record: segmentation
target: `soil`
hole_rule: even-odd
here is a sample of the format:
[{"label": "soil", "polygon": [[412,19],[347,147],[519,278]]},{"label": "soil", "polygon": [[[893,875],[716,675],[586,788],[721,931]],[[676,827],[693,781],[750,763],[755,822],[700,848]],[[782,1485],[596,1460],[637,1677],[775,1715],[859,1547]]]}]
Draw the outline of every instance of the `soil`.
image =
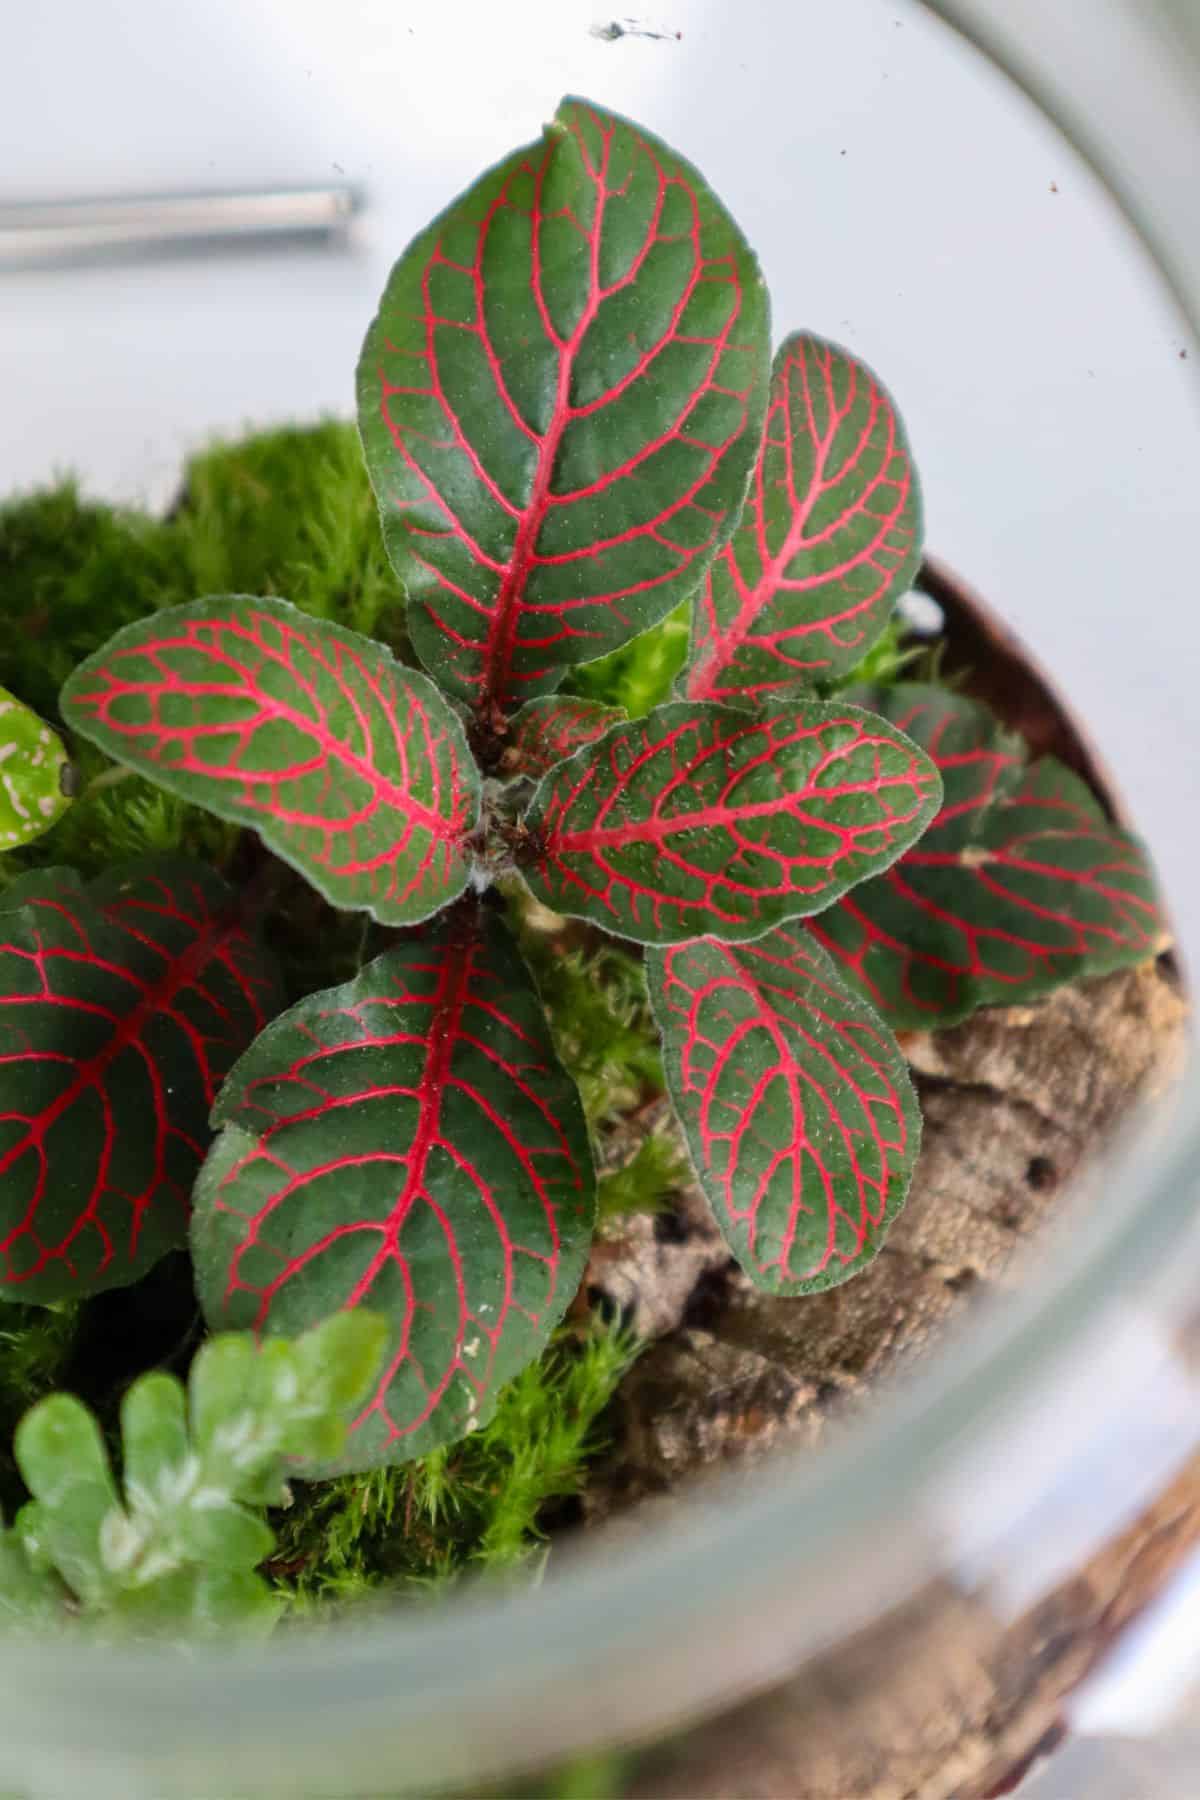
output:
[{"label": "soil", "polygon": [[[850,1283],[800,1303],[756,1293],[730,1259],[698,1188],[683,1189],[668,1212],[611,1223],[595,1246],[586,1286],[588,1298],[618,1312],[652,1344],[627,1376],[615,1404],[612,1453],[593,1471],[582,1505],[592,1525],[715,1468],[762,1458],[781,1444],[818,1448],[831,1428],[936,1345],[947,1328],[983,1295],[1019,1285],[1026,1263],[1019,1253],[1054,1211],[1060,1196],[1140,1101],[1168,1086],[1182,1058],[1187,1010],[1175,961],[1167,954],[1144,966],[1061,990],[1038,1004],[985,1010],[951,1030],[902,1036],[925,1114],[922,1151],[907,1204],[876,1262]],[[931,1800],[988,1794],[1054,1730],[1059,1701],[1200,1533],[1200,1466],[1180,1475],[1180,1487],[1070,1585],[1005,1634],[965,1596],[949,1595],[951,1614],[961,1614],[952,1703],[925,1690],[916,1719],[911,1690],[851,1752],[814,1761],[817,1721],[808,1687],[781,1711],[778,1694],[703,1728],[629,1790],[645,1800],[742,1800]],[[980,603],[941,569],[930,568],[919,585],[939,601],[946,616],[947,668],[965,671],[965,686],[1024,734],[1036,753],[1053,753],[1084,775],[1117,818],[1122,814],[1110,780],[1042,673]],[[873,1686],[887,1689],[923,1639],[946,1625],[948,1595],[920,1595],[874,1657]],[[607,1152],[618,1163],[633,1146],[615,1141]]]},{"label": "soil", "polygon": [[784,1438],[816,1447],[830,1424],[867,1399],[879,1382],[928,1352],[952,1321],[989,1290],[1009,1289],[1022,1278],[1019,1251],[1053,1211],[1059,1196],[1138,1097],[1166,1080],[1182,1047],[1185,1007],[1172,969],[1154,963],[1060,991],[1039,1005],[985,1011],[960,1027],[903,1039],[925,1115],[922,1150],[907,1203],[876,1261],[855,1280],[799,1303],[757,1292],[732,1262],[701,1193],[689,1186],[666,1214],[635,1217],[608,1231],[594,1250],[587,1287],[656,1344],[635,1363],[618,1396],[614,1453],[589,1482],[584,1505],[592,1521],[716,1464],[766,1454]]}]

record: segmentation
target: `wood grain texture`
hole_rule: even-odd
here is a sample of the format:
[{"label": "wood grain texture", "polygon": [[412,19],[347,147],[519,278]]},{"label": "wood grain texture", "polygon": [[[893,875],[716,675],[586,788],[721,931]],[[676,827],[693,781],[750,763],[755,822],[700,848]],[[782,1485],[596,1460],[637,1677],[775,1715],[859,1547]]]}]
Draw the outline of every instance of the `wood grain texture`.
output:
[{"label": "wood grain texture", "polygon": [[[953,1030],[903,1039],[926,1117],[923,1146],[908,1203],[875,1263],[852,1282],[799,1304],[755,1291],[733,1265],[696,1192],[681,1192],[671,1216],[625,1221],[597,1245],[586,1284],[659,1342],[635,1365],[620,1394],[617,1448],[585,1496],[589,1519],[636,1530],[632,1506],[719,1467],[752,1462],[784,1444],[819,1447],[835,1423],[868,1402],[880,1382],[926,1355],[980,1295],[1017,1286],[1025,1264],[1018,1254],[1044,1223],[1062,1192],[1139,1100],[1168,1086],[1183,1049],[1186,1008],[1171,967],[1162,961],[1064,990],[1033,1006],[985,1011]],[[705,1725],[636,1765],[626,1800],[982,1800],[1040,1744],[1052,1742],[1062,1701],[1200,1536],[1200,1462],[1192,1462],[1147,1513],[1013,1624],[994,1618],[983,1601],[942,1582],[927,1588],[810,1675]]]}]

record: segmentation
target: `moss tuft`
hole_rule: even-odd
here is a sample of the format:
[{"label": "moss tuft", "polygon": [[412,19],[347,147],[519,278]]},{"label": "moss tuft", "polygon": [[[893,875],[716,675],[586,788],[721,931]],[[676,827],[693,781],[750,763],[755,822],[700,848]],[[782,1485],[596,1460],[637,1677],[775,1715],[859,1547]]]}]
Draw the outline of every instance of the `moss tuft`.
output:
[{"label": "moss tuft", "polygon": [[183,587],[178,547],[170,526],[135,513],[84,501],[73,482],[0,505],[0,586],[7,629],[0,636],[0,682],[43,715],[57,720],[58,691],[77,663],[117,629],[161,605],[194,595]]},{"label": "moss tuft", "polygon": [[639,956],[577,921],[566,921],[531,901],[523,888],[509,894],[509,919],[542,998],[560,1057],[579,1087],[584,1109],[593,1131],[599,1131],[664,1091],[661,1053]]},{"label": "moss tuft", "polygon": [[616,1328],[592,1320],[582,1333],[569,1325],[561,1328],[542,1360],[526,1369],[502,1392],[495,1417],[478,1432],[413,1464],[301,1487],[291,1509],[274,1521],[280,1544],[271,1566],[278,1588],[299,1612],[349,1602],[384,1588],[414,1597],[441,1591],[471,1569],[495,1572],[517,1569],[542,1553],[548,1508],[559,1508],[580,1489],[587,1461],[602,1444],[602,1417],[636,1349],[627,1336]]},{"label": "moss tuft", "polygon": [[685,601],[655,626],[607,656],[575,668],[564,682],[564,691],[624,709],[631,718],[641,717],[670,698],[673,684],[686,659],[690,627],[691,602]]},{"label": "moss tuft", "polygon": [[[76,664],[137,616],[212,592],[271,593],[405,650],[399,585],[389,569],[354,427],[330,422],[308,429],[286,429],[211,449],[190,461],[178,503],[165,521],[85,501],[71,482],[0,506],[0,571],[6,615],[22,628],[0,633],[0,682],[56,721],[58,689]],[[536,1563],[545,1531],[578,1491],[613,1391],[635,1350],[620,1333],[596,1321],[560,1329],[548,1353],[504,1391],[493,1422],[461,1443],[411,1466],[298,1487],[294,1506],[281,1517],[273,1577],[298,1612],[396,1585],[410,1597],[442,1588],[470,1569],[506,1570]],[[638,953],[533,906],[527,895],[510,896],[510,915],[538,980],[564,1060],[579,1083],[590,1124],[600,1139],[663,1092],[661,1063]],[[64,861],[91,875],[116,860],[149,852],[182,851],[237,872],[241,855],[235,830],[111,765],[89,745],[75,743],[85,790],[53,834],[4,862],[4,873]],[[25,1405],[78,1372],[74,1362],[113,1295],[62,1313],[14,1306],[0,1309],[0,1425],[6,1440]],[[304,882],[286,873],[268,930],[294,996],[344,979],[381,946],[380,934],[358,917],[333,913]],[[666,697],[687,649],[686,608],[613,655],[574,673],[570,685],[638,715]],[[605,1212],[654,1207],[679,1179],[680,1155],[666,1134],[653,1136],[600,1185]],[[189,1343],[195,1317],[185,1278],[164,1319],[123,1308],[122,1370],[127,1374],[162,1359],[164,1344]],[[110,1420],[125,1383],[106,1381],[100,1410]],[[15,1471],[0,1460],[0,1495],[11,1504]]]},{"label": "moss tuft", "polygon": [[653,1131],[641,1140],[627,1162],[603,1176],[598,1184],[598,1212],[600,1219],[633,1213],[656,1212],[668,1205],[693,1178],[690,1165],[674,1127],[665,1126]]},{"label": "moss tuft", "polygon": [[[166,521],[84,500],[73,482],[0,505],[0,584],[6,617],[16,626],[0,636],[0,684],[57,723],[58,693],[73,668],[123,626],[157,609],[216,593],[278,594],[311,612],[402,647],[400,587],[387,561],[354,427],[331,421],[311,428],[288,428],[211,449],[188,463],[180,500]],[[63,861],[90,875],[119,857],[163,850],[182,851],[225,866],[236,831],[133,775],[114,780],[115,770],[93,747],[68,735],[84,791],[55,832],[5,860],[6,874]]]},{"label": "moss tuft", "polygon": [[6,1303],[0,1310],[0,1515],[10,1517],[25,1496],[12,1453],[13,1433],[25,1410],[60,1385],[78,1334],[82,1307],[65,1302],[54,1308]]},{"label": "moss tuft", "polygon": [[285,428],[214,448],[192,459],[186,469],[183,494],[169,527],[181,550],[190,595],[236,593],[280,596],[309,612],[397,646],[402,634],[402,594],[383,547],[376,504],[370,490],[356,428],[329,420],[308,429]]}]

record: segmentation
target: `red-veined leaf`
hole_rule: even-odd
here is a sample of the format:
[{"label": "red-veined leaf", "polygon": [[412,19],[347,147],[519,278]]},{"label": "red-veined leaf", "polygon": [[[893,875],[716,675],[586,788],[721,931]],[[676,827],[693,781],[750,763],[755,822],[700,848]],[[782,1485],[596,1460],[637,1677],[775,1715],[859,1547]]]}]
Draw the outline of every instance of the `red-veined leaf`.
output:
[{"label": "red-veined leaf", "polygon": [[311,996],[277,1020],[232,1071],[213,1118],[222,1129],[197,1184],[193,1242],[201,1300],[212,1325],[291,1335],[343,1308],[362,1305],[389,1319],[390,1345],[378,1388],[353,1425],[343,1466],[359,1468],[413,1458],[487,1421],[500,1387],[537,1353],[578,1286],[590,1241],[595,1196],[588,1141],[577,1092],[555,1056],[533,984],[499,920],[466,907],[392,948],[344,986]]},{"label": "red-veined leaf", "polygon": [[231,890],[205,866],[174,858],[156,858],[108,872],[85,888],[72,871],[60,869],[24,876],[0,894],[0,1296],[43,1303],[131,1282],[185,1239],[191,1185],[209,1141],[208,1114],[223,1076],[282,1002],[272,960],[238,920]]},{"label": "red-veined leaf", "polygon": [[504,774],[539,778],[578,749],[595,742],[614,724],[620,722],[624,716],[620,710],[586,698],[558,695],[551,695],[526,702],[513,719],[501,766]]},{"label": "red-veined leaf", "polygon": [[700,1179],[732,1251],[755,1284],[774,1293],[817,1292],[855,1275],[873,1258],[905,1197],[920,1142],[920,1113],[902,1054],[888,1027],[861,998],[846,989],[829,958],[800,925],[774,930],[752,943],[734,945],[707,938],[647,953],[647,979],[663,1037],[666,1077]]},{"label": "red-veined leaf", "polygon": [[225,818],[255,827],[268,845],[338,907],[368,911],[385,924],[421,920],[461,894],[470,876],[466,842],[478,819],[479,783],[460,722],[427,677],[400,666],[384,646],[326,621],[310,618],[284,601],[236,596],[208,598],[133,622],[76,670],[63,689],[62,709],[69,723],[111,755],[171,791]]},{"label": "red-veined leaf", "polygon": [[942,772],[945,804],[919,844],[881,877],[863,885],[813,923],[812,930],[843,970],[893,1024],[910,1027],[951,1024],[984,1003],[1016,1003],[1044,994],[1063,982],[1135,963],[1156,953],[1166,936],[1148,857],[1136,838],[1111,824],[1083,780],[1050,757],[1027,766],[1022,742],[1004,730],[984,706],[941,688],[905,682],[894,687],[855,690],[855,698],[881,712],[926,748]]},{"label": "red-veined leaf", "polygon": [[760,698],[776,689],[840,676],[860,660],[881,632],[897,598],[909,588],[921,555],[922,516],[918,483],[901,420],[887,392],[865,365],[840,348],[806,333],[787,338],[776,355],[761,450],[738,527],[710,569],[694,607],[692,648],[681,688],[689,698],[734,701]]},{"label": "red-veined leaf", "polygon": [[395,266],[365,343],[358,374],[359,423],[390,555],[410,594],[413,645],[442,685],[488,714],[556,685],[564,665],[598,657],[659,619],[694,588],[735,522],[746,488],[764,408],[769,349],[766,294],[756,260],[730,217],[693,167],[641,128],[578,99],[565,100],[540,143],[519,149],[483,176],[417,237]]},{"label": "red-veined leaf", "polygon": [[714,704],[670,703],[641,720],[617,726],[542,779],[525,818],[529,841],[525,877],[536,897],[556,911],[587,917],[615,932],[648,943],[673,943],[703,933],[729,940],[752,939],[779,921],[825,908],[849,887],[885,867],[917,838],[940,804],[940,780],[930,759],[892,726],[855,706],[804,699],[761,718]]}]

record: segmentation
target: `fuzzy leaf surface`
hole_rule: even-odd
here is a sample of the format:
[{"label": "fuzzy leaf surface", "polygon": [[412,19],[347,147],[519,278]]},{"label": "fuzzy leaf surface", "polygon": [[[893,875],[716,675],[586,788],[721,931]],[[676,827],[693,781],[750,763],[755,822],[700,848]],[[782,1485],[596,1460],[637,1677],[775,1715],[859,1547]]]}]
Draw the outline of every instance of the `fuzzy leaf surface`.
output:
[{"label": "fuzzy leaf surface", "polygon": [[745,508],[733,536],[714,561],[694,606],[692,647],[681,690],[691,699],[758,700],[774,691],[841,676],[863,657],[886,625],[896,599],[910,587],[921,554],[922,512],[918,481],[902,423],[889,395],[867,367],[847,352],[815,336],[799,333],[787,338],[775,357],[764,433]]},{"label": "fuzzy leaf surface", "polygon": [[940,804],[941,784],[931,760],[891,725],[854,705],[805,699],[762,717],[714,704],[670,703],[641,720],[618,725],[542,779],[525,817],[530,852],[523,872],[535,896],[555,911],[586,917],[619,934],[648,943],[671,943],[707,933],[730,941],[753,938],[783,919],[820,911],[855,883],[885,867],[917,838]]},{"label": "fuzzy leaf surface", "polygon": [[85,888],[69,869],[24,876],[0,894],[0,1298],[45,1302],[132,1282],[184,1240],[192,1181],[209,1142],[208,1113],[224,1075],[282,1002],[274,961],[237,918],[231,889],[206,866],[175,858],[154,858],[109,871]]},{"label": "fuzzy leaf surface", "polygon": [[312,619],[283,601],[226,595],[163,611],[132,623],[78,668],[62,690],[63,717],[110,755],[180,796],[234,822],[254,827],[268,845],[339,908],[368,911],[385,924],[420,920],[457,897],[469,879],[466,842],[478,818],[479,783],[460,722],[426,677],[400,666],[384,646],[327,621]]},{"label": "fuzzy leaf surface", "polygon": [[703,1187],[734,1256],[757,1286],[780,1295],[818,1292],[858,1274],[875,1255],[906,1194],[920,1142],[920,1110],[899,1045],[878,1015],[840,980],[832,961],[802,926],[792,925],[740,945],[704,938],[647,954],[647,980],[662,1033],[668,1086]]},{"label": "fuzzy leaf surface", "polygon": [[488,1420],[500,1386],[536,1355],[579,1284],[593,1228],[594,1188],[586,1130],[576,1090],[556,1059],[535,989],[501,923],[472,907],[414,934],[343,986],[312,996],[277,1020],[233,1071],[213,1116],[222,1129],[197,1185],[192,1237],[201,1300],[211,1324],[289,1334],[346,1308],[368,1307],[388,1320],[389,1340],[382,1375],[353,1423],[339,1469],[410,1460]]},{"label": "fuzzy leaf surface", "polygon": [[390,556],[409,593],[413,645],[441,685],[486,713],[555,688],[565,665],[597,658],[661,618],[696,585],[735,522],[746,488],[765,405],[769,354],[767,297],[755,257],[731,218],[694,168],[643,129],[582,100],[567,99],[539,142],[516,151],[484,175],[417,237],[395,265],[363,349],[357,380],[360,427]]},{"label": "fuzzy leaf surface", "polygon": [[0,852],[32,841],[50,828],[70,804],[70,765],[62,741],[43,720],[4,688],[0,686]]},{"label": "fuzzy leaf surface", "polygon": [[528,701],[514,717],[502,765],[504,774],[539,778],[578,749],[595,742],[612,726],[625,717],[619,709],[585,698],[566,695],[551,695]]},{"label": "fuzzy leaf surface", "polygon": [[1139,840],[1112,824],[1083,780],[1051,757],[1028,764],[1023,743],[1002,728],[987,708],[960,695],[926,684],[902,683],[892,687],[854,690],[853,698],[878,710],[927,749],[941,772],[946,796],[939,814],[920,842],[884,875],[856,889],[811,925],[846,977],[897,1027],[948,1025],[983,1004],[1015,1004],[1044,994],[1065,982],[1127,966],[1154,955],[1166,939],[1166,926],[1148,857]]}]

